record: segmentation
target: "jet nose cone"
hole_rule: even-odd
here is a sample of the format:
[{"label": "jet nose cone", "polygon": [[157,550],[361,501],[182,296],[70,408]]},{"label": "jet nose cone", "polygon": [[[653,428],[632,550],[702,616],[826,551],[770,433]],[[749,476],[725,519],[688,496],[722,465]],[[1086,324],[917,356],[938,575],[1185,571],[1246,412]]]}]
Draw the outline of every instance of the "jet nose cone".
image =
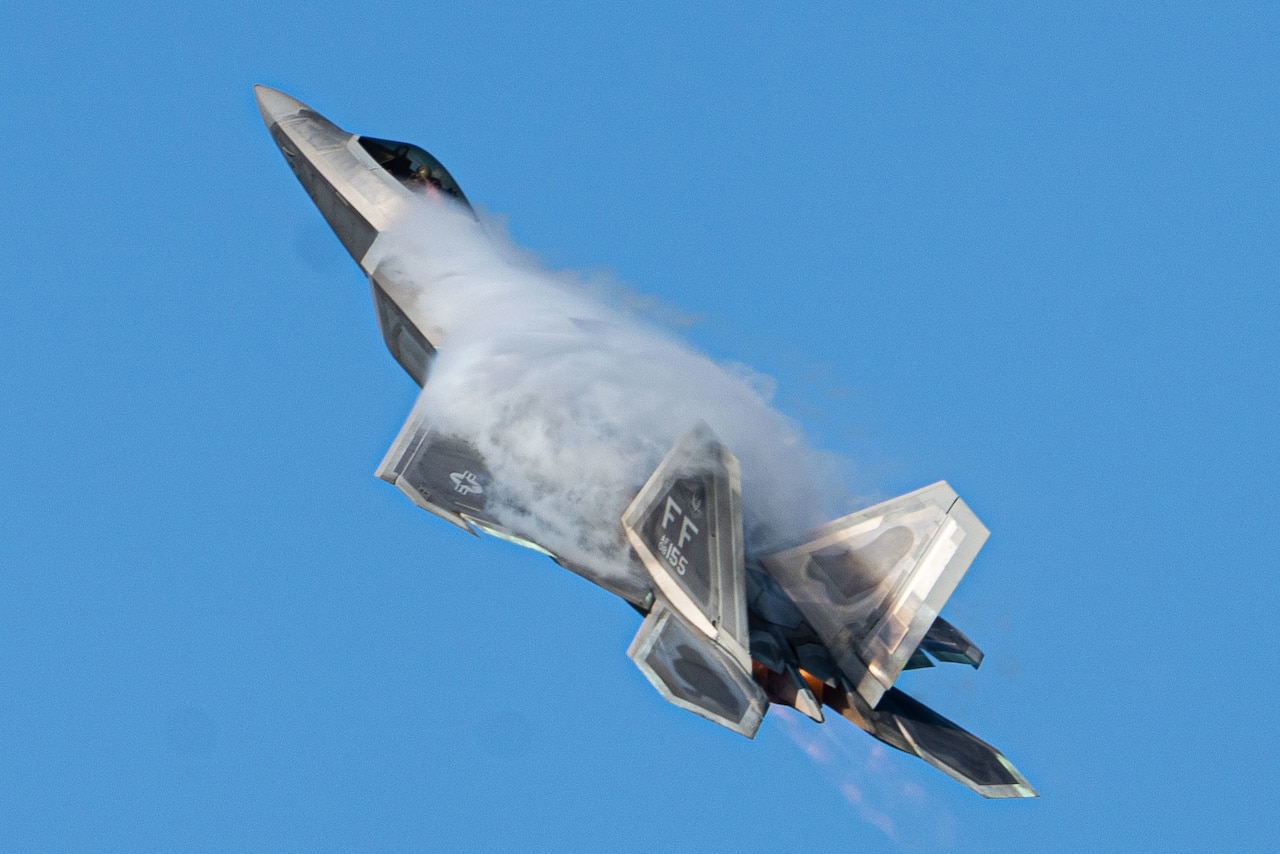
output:
[{"label": "jet nose cone", "polygon": [[285,93],[263,85],[255,85],[254,90],[258,106],[264,122],[268,127],[291,117],[308,108],[305,104]]}]

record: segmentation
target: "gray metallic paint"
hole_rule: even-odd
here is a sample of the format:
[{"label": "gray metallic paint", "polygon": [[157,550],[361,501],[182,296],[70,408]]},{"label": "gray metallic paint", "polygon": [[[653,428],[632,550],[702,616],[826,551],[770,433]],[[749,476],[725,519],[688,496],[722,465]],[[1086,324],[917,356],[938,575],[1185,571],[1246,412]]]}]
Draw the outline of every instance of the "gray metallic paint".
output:
[{"label": "gray metallic paint", "polygon": [[[943,482],[820,527],[795,548],[764,556],[744,554],[737,460],[703,426],[680,442],[633,501],[620,526],[635,548],[626,566],[588,567],[551,555],[559,564],[626,600],[647,616],[627,653],[666,699],[751,738],[772,701],[790,704],[821,723],[825,704],[888,745],[919,756],[986,797],[1032,797],[1036,792],[997,750],[891,686],[903,668],[927,663],[923,651],[940,661],[979,665],[983,652],[938,613],[986,538],[986,528]],[[258,85],[255,92],[263,120],[292,170],[349,253],[369,277],[379,326],[390,353],[420,386],[428,382],[431,362],[445,335],[419,310],[410,282],[401,282],[380,267],[379,236],[411,201],[411,192],[376,164],[357,139],[287,94]],[[479,453],[465,438],[437,434],[416,405],[376,472],[422,508],[473,534],[479,530],[546,553],[537,543],[502,525],[486,507],[491,475]],[[681,489],[706,499],[706,521],[716,535],[698,541],[705,554],[688,564],[705,580],[704,596],[672,575],[655,552],[653,517],[663,499]],[[935,553],[945,537],[946,555]]]}]

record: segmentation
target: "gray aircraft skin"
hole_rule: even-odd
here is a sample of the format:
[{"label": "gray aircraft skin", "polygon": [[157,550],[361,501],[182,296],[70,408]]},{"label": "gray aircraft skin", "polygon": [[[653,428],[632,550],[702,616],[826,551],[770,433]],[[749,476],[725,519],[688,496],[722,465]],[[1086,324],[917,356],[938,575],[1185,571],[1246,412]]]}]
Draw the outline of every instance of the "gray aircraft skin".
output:
[{"label": "gray aircraft skin", "polygon": [[[468,438],[433,431],[429,416],[415,408],[376,472],[420,507],[471,533],[484,532],[536,550],[629,602],[645,618],[627,653],[663,698],[748,737],[753,737],[771,703],[791,706],[820,724],[828,707],[888,745],[920,757],[987,798],[1035,797],[1035,791],[1000,751],[893,687],[902,671],[946,662],[980,666],[982,650],[938,614],[987,538],[987,528],[944,481],[822,525],[789,549],[763,554],[745,552],[739,462],[704,424],[692,425],[639,491],[618,524],[632,551],[629,567],[595,567],[565,560],[485,511],[492,474]],[[264,86],[254,87],[263,122],[306,192],[370,281],[377,321],[391,355],[420,386],[428,381],[431,362],[444,335],[411,297],[413,287],[381,267],[380,238],[417,197],[449,199],[468,214],[471,206],[449,172],[429,153],[411,144],[347,133],[292,96]]]}]

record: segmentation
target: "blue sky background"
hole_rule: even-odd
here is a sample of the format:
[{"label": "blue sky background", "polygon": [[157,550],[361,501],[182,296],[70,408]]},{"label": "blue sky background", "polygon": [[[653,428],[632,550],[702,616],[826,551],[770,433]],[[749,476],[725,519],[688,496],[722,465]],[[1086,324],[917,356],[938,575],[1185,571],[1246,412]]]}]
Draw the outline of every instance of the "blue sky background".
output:
[{"label": "blue sky background", "polygon": [[[0,14],[0,244],[6,264],[0,299],[0,848],[7,851],[947,850],[968,852],[1270,850],[1277,832],[1276,519],[1280,233],[1280,15],[1271,4],[844,4],[648,4],[627,12],[596,4],[231,3],[194,12],[170,3],[17,4]],[[698,319],[684,334],[697,348],[777,377],[779,406],[803,422],[816,443],[857,460],[856,487],[894,494],[946,477],[994,532],[946,611],[988,652],[984,667],[907,674],[904,687],[1002,748],[1044,795],[1037,802],[985,802],[915,759],[887,752],[838,717],[821,728],[773,712],[753,744],[664,703],[624,656],[639,619],[627,606],[530,552],[465,536],[422,513],[371,474],[413,402],[414,387],[382,348],[365,284],[270,142],[251,97],[255,81],[288,90],[349,130],[420,143],[447,164],[467,192],[553,267],[601,271]]]}]

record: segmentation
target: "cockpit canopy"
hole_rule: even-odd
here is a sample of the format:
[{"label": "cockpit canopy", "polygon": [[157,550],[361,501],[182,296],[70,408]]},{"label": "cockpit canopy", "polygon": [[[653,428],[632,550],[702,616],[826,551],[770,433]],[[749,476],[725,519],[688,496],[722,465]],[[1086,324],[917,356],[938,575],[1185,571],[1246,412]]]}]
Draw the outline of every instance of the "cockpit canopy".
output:
[{"label": "cockpit canopy", "polygon": [[426,195],[443,192],[470,208],[470,204],[455,181],[442,164],[426,151],[412,144],[363,136],[357,138],[360,144],[381,167],[412,191]]}]

